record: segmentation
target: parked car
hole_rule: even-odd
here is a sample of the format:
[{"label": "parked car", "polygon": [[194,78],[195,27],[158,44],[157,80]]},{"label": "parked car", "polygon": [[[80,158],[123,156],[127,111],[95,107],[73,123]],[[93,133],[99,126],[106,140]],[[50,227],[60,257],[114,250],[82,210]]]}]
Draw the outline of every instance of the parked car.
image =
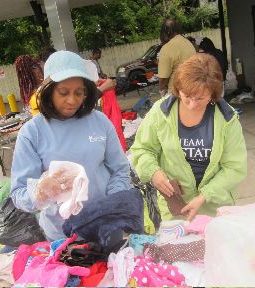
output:
[{"label": "parked car", "polygon": [[145,73],[152,72],[157,73],[158,69],[157,57],[160,50],[162,46],[161,44],[157,44],[150,47],[141,58],[139,58],[131,62],[123,64],[118,67],[116,71],[117,89],[121,91],[130,90],[135,87],[136,82],[140,79],[144,78]]}]

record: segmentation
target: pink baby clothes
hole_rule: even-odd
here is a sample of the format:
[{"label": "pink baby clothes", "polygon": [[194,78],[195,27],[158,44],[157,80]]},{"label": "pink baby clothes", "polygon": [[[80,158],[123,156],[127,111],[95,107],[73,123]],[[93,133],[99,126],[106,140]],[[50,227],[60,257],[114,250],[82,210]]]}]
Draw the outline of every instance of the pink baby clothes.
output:
[{"label": "pink baby clothes", "polygon": [[58,261],[60,255],[63,249],[65,249],[67,245],[71,243],[77,239],[77,235],[75,233],[71,238],[67,238],[65,242],[59,246],[54,255],[49,257],[45,259],[38,256],[33,258],[29,266],[25,270],[19,279],[14,283],[16,284],[37,283],[44,287],[57,287],[61,286],[61,287],[65,285],[68,279],[69,275],[84,276],[90,276],[90,271],[88,268],[76,266],[70,267],[63,263]]},{"label": "pink baby clothes", "polygon": [[196,216],[193,221],[191,221],[189,225],[186,228],[188,233],[195,233],[200,235],[204,237],[205,233],[205,229],[208,224],[210,223],[213,218],[214,217],[212,217],[205,215],[196,215]]},{"label": "pink baby clothes", "polygon": [[136,262],[136,266],[132,274],[132,278],[134,278],[137,286],[150,287],[161,287],[166,286],[170,287],[177,286],[185,286],[185,280],[183,275],[179,273],[178,268],[168,264],[164,263],[153,263],[151,256],[147,255],[140,255],[135,258]]},{"label": "pink baby clothes", "polygon": [[[50,242],[45,241],[43,242],[38,242],[34,244],[30,245],[23,244],[19,246],[19,247],[16,253],[13,261],[12,270],[13,276],[15,281],[21,276],[24,271],[27,264],[28,260],[30,257],[35,255],[35,251],[39,248],[50,249]],[[38,255],[38,252],[36,256],[46,258],[49,254],[45,253],[41,253],[41,255]]]},{"label": "pink baby clothes", "polygon": [[19,279],[14,283],[22,285],[30,283],[37,283],[44,287],[63,287],[67,282],[69,275],[83,276],[87,277],[90,273],[90,270],[88,268],[76,266],[70,267],[65,264],[60,262],[54,264],[54,260],[51,255],[48,259],[44,259],[41,257],[36,257],[32,259],[31,264],[27,268]]}]

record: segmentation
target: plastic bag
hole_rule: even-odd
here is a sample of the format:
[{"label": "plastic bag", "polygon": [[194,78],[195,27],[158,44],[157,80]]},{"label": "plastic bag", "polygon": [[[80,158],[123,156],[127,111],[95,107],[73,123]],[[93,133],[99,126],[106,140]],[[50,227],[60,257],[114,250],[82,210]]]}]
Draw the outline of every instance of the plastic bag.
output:
[{"label": "plastic bag", "polygon": [[0,243],[5,245],[9,245],[15,247],[19,246],[21,244],[26,244],[30,245],[37,242],[45,241],[44,235],[40,227],[34,214],[25,212],[16,208],[13,203],[11,198],[9,197],[4,200],[0,207]]},{"label": "plastic bag", "polygon": [[130,152],[127,156],[131,167],[130,173],[131,179],[132,184],[141,191],[143,195],[144,205],[144,225],[146,233],[150,234],[154,234],[157,229],[159,228],[161,220],[161,217],[157,201],[157,192],[155,188],[149,183],[142,183],[139,178],[134,169],[132,162],[133,162],[132,155]]},{"label": "plastic bag", "polygon": [[226,75],[226,79],[224,83],[224,88],[227,90],[233,90],[237,89],[237,83],[238,85],[236,78],[236,76],[232,69],[231,65],[229,65]]},{"label": "plastic bag", "polygon": [[255,236],[255,212],[253,208],[246,211],[230,215],[215,217],[207,226],[205,232],[205,241],[206,245],[205,250],[205,259],[204,259],[206,274],[206,286],[221,287],[255,287],[255,246],[254,242]]},{"label": "plastic bag", "polygon": [[250,203],[252,204],[248,204],[239,206],[224,206],[217,208],[217,212],[216,215],[219,216],[224,216],[232,214],[236,214],[242,212],[244,212],[250,210],[254,210],[255,212],[255,203]]},{"label": "plastic bag", "polygon": [[39,210],[46,208],[52,204],[56,202],[61,205],[59,211],[61,216],[65,219],[69,218],[70,214],[76,215],[79,213],[83,206],[81,202],[88,200],[88,179],[84,167],[76,163],[71,162],[67,161],[51,161],[49,166],[49,170],[43,173],[40,179],[33,179],[29,178],[27,182],[27,190],[29,194],[32,201]]}]

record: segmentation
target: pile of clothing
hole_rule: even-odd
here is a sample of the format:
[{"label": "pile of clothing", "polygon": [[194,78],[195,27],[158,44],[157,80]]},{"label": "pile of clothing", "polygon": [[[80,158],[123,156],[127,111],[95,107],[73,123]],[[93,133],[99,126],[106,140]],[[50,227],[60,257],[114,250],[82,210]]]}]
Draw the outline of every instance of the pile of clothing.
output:
[{"label": "pile of clothing", "polygon": [[[224,207],[218,208],[218,214],[215,218],[204,215],[197,215],[191,222],[183,220],[162,221],[157,233],[153,235],[141,233],[128,233],[127,237],[110,250],[106,250],[103,241],[96,241],[78,240],[77,235],[79,235],[81,226],[73,225],[72,220],[68,228],[75,232],[70,237],[52,242],[43,241],[30,245],[21,244],[16,252],[0,255],[0,272],[1,286],[24,287],[111,287],[173,287],[180,286],[184,287],[227,286],[233,277],[241,288],[255,282],[252,263],[255,259],[253,240],[254,232],[243,235],[241,242],[236,238],[230,236],[239,233],[234,227],[245,227],[244,222],[247,222],[247,215],[254,215],[254,204],[244,206]],[[237,254],[246,259],[242,264],[243,268],[230,258],[221,258],[230,253]],[[233,275],[229,266],[237,265],[247,277],[243,277],[239,274]],[[221,270],[216,269],[222,260],[228,261],[229,265],[221,266]],[[243,253],[243,249],[250,249],[250,254]],[[216,252],[228,246],[228,249],[221,250],[221,254]],[[231,243],[227,241],[228,237],[232,237]],[[245,272],[246,268],[250,265],[250,270]],[[221,230],[227,230],[226,236]],[[242,244],[249,246],[238,247]]]},{"label": "pile of clothing", "polygon": [[[51,242],[44,241],[30,245],[22,244],[15,253],[0,255],[2,266],[0,278],[8,280],[13,287],[26,287],[33,285],[33,287],[82,287],[86,286],[101,287],[132,287],[145,286],[150,287],[166,285],[170,287],[198,284],[204,284],[204,271],[203,262],[205,247],[204,237],[201,228],[201,222],[205,222],[204,218],[198,218],[192,225],[183,221],[169,221],[169,223],[162,223],[157,235],[149,235],[141,233],[132,233],[118,245],[107,251],[104,246],[97,242],[82,240],[78,240],[75,232],[71,237]],[[185,232],[181,233],[175,232],[181,227],[185,227]],[[72,226],[74,230],[79,232],[76,226]]]}]

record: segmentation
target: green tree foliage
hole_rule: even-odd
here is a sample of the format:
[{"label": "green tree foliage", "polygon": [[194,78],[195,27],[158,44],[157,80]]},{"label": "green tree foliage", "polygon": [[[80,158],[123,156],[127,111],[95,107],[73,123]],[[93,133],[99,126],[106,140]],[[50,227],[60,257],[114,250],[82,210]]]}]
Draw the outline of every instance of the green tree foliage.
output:
[{"label": "green tree foliage", "polygon": [[218,12],[217,5],[211,4],[206,4],[199,6],[199,1],[189,0],[164,0],[157,5],[161,7],[160,8],[165,18],[171,18],[177,20],[181,25],[183,29],[183,33],[192,32],[200,30],[204,28],[214,28],[218,27],[219,23],[219,17]]},{"label": "green tree foliage", "polygon": [[79,50],[88,50],[94,47],[107,47],[122,44],[158,38],[160,26],[164,18],[172,18],[177,20],[183,27],[183,33],[197,31],[207,27],[211,27],[215,28],[219,24],[217,5],[206,4],[199,7],[199,0],[112,0],[103,4],[88,6],[81,8],[73,9],[72,14]]},{"label": "green tree foliage", "polygon": [[[217,6],[207,5],[199,6],[199,0],[111,0],[104,3],[80,8],[72,9],[72,16],[78,47],[80,51],[89,50],[95,47],[100,48],[158,38],[159,34],[160,26],[164,18],[172,18],[177,20],[183,26],[183,33],[195,31],[208,27],[217,27],[219,21],[218,16]],[[0,22],[0,65],[8,64],[14,62],[17,56],[24,54],[28,54],[37,56],[45,45],[45,34],[42,33],[42,28],[35,22],[34,17],[27,17],[23,18],[15,19]]]},{"label": "green tree foliage", "polygon": [[72,9],[72,16],[75,29],[76,38],[78,43],[79,50],[87,50],[96,47],[106,47],[149,39],[158,37],[159,23],[158,15],[154,13],[154,7],[143,0],[139,0],[135,1],[131,0],[113,0],[103,4],[88,6],[82,8]]},{"label": "green tree foliage", "polygon": [[43,45],[42,32],[39,25],[38,27],[35,23],[33,17],[27,17],[23,18],[18,18],[0,22],[0,65],[6,65],[4,64],[14,63],[17,56],[25,54],[33,55],[37,56]]}]

